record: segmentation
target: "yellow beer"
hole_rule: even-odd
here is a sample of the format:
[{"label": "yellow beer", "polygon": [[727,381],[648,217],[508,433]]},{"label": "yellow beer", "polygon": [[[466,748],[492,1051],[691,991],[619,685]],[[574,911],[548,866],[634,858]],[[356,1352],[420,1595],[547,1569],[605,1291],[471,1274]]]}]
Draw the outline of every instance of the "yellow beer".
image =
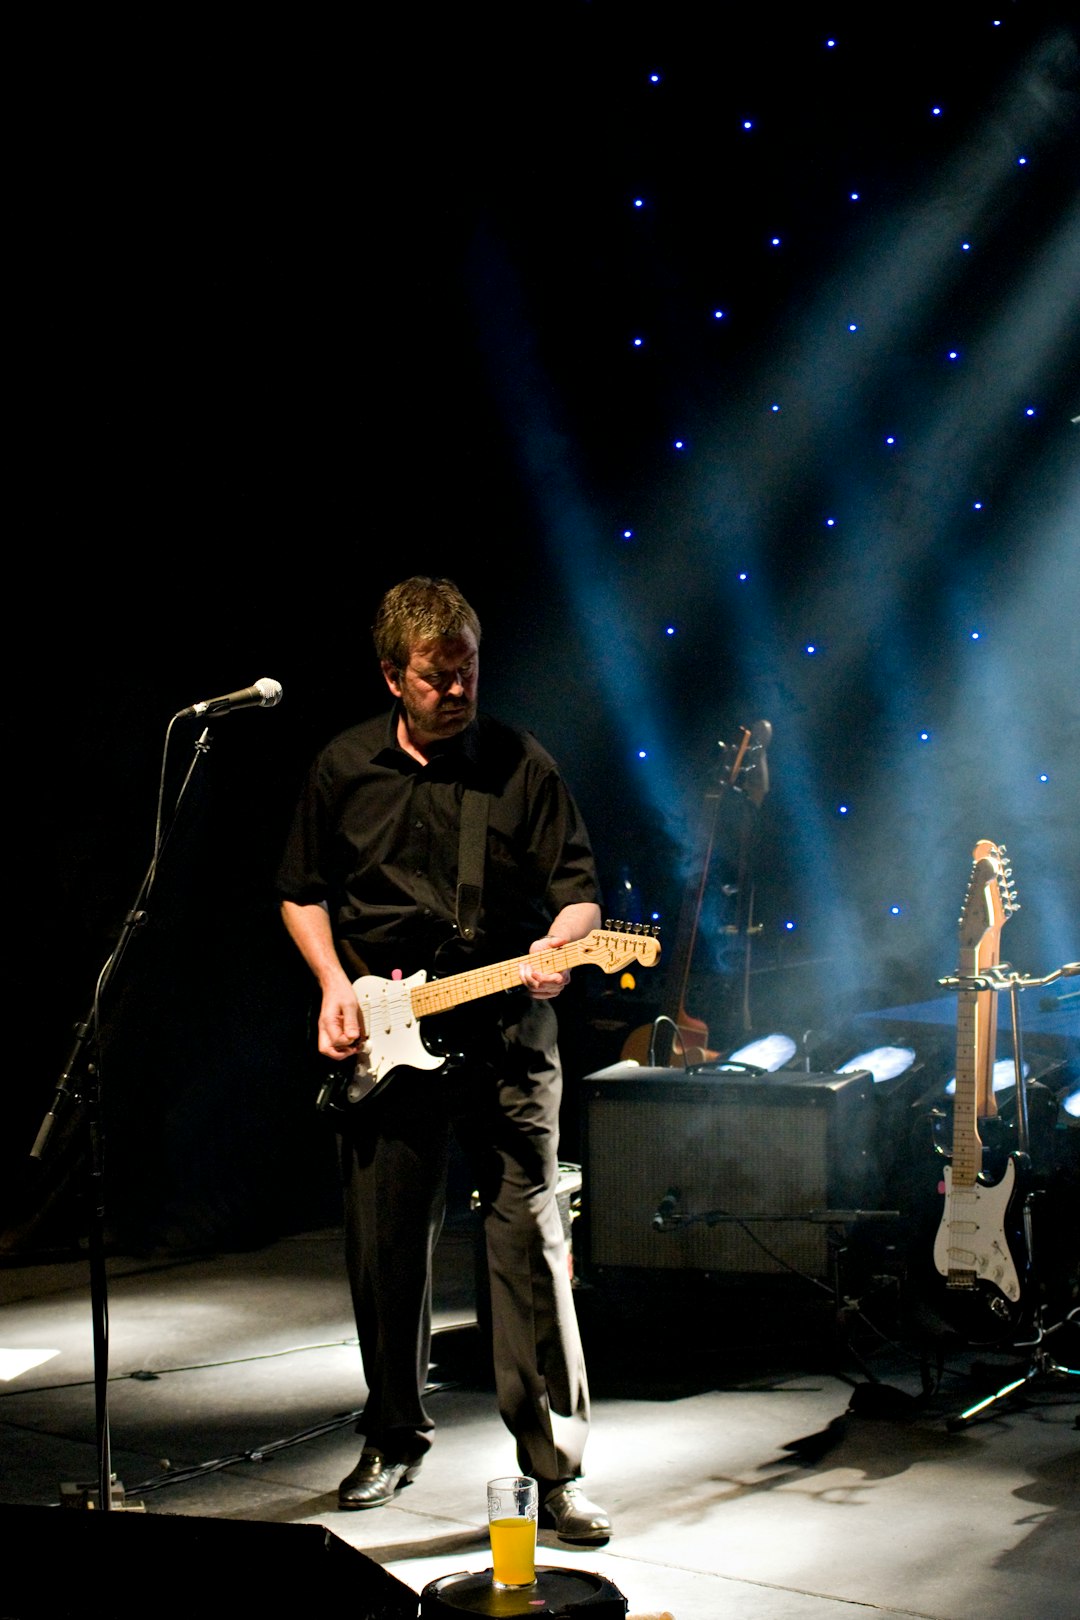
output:
[{"label": "yellow beer", "polygon": [[497,1585],[508,1587],[528,1586],[535,1581],[535,1562],[536,1518],[516,1517],[493,1518],[489,1523],[494,1580]]}]

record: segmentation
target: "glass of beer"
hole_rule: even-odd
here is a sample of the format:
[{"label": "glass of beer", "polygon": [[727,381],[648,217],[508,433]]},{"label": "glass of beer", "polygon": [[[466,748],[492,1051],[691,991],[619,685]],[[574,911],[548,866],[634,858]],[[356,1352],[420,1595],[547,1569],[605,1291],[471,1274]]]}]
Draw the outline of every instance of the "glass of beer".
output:
[{"label": "glass of beer", "polygon": [[535,1479],[523,1475],[492,1479],[487,1485],[487,1506],[493,1569],[493,1585],[500,1589],[517,1589],[535,1584],[535,1550],[538,1512],[538,1487]]}]

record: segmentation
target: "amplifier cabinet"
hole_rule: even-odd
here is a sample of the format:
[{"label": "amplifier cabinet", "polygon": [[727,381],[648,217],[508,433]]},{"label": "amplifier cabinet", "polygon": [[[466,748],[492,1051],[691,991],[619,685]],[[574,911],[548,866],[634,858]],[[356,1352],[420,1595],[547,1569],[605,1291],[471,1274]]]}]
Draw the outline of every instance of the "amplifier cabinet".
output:
[{"label": "amplifier cabinet", "polygon": [[876,1208],[880,1192],[874,1147],[875,1102],[872,1076],[864,1070],[846,1074],[777,1073],[759,1076],[643,1067],[621,1061],[582,1080],[583,1212],[575,1242],[584,1265],[771,1275],[790,1268],[819,1278],[828,1275],[828,1222],[823,1212]]}]

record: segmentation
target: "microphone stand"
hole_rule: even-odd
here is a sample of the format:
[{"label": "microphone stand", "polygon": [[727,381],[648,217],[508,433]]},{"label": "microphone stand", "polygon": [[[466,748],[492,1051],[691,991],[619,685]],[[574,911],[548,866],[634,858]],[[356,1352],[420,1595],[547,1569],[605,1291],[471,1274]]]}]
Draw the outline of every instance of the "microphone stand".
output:
[{"label": "microphone stand", "polygon": [[108,1306],[104,1231],[105,1211],[104,1144],[101,1109],[100,1010],[104,993],[113,980],[134,932],[150,920],[145,907],[158,870],[160,860],[199,760],[209,751],[209,731],[205,728],[195,744],[195,751],[179,791],[168,828],[155,838],[154,852],[135,901],[126,914],[116,943],[100,971],[86,1018],[75,1026],[76,1040],[56,1086],[54,1100],[43,1118],[29,1156],[39,1162],[44,1160],[53,1128],[70,1102],[81,1102],[86,1117],[90,1151],[88,1248],[90,1273],[95,1379],[95,1409],[98,1463],[98,1507],[107,1512],[122,1504],[122,1486],[118,1491],[119,1503],[114,1498],[108,1413]]}]

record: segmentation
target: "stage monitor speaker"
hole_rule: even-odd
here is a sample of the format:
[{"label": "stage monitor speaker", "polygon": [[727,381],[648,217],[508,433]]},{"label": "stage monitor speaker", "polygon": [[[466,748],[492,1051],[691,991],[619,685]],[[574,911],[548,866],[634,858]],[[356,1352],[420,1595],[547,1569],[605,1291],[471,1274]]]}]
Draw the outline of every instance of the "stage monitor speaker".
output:
[{"label": "stage monitor speaker", "polygon": [[61,1620],[126,1620],[144,1616],[167,1617],[245,1613],[256,1607],[279,1613],[302,1613],[325,1608],[365,1620],[417,1620],[418,1596],[409,1586],[321,1525],[215,1519],[127,1509],[103,1512],[86,1508],[2,1505],[0,1523],[5,1550],[0,1613],[5,1617],[49,1616]]},{"label": "stage monitor speaker", "polygon": [[771,1275],[790,1268],[817,1277],[828,1276],[828,1212],[875,1211],[881,1191],[873,1136],[877,1112],[870,1073],[737,1075],[732,1073],[650,1068],[620,1062],[584,1078],[582,1229],[575,1240],[584,1267],[616,1267]]}]

